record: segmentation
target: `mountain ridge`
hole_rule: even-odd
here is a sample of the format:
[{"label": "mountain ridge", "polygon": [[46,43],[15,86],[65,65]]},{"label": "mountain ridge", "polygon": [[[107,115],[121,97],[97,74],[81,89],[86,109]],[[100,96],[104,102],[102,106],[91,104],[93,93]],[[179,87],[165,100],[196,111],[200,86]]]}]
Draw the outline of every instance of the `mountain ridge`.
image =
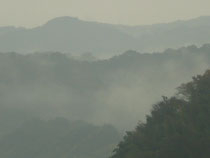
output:
[{"label": "mountain ridge", "polygon": [[57,51],[67,53],[75,54],[79,55],[88,52],[90,52],[97,56],[112,56],[132,49],[141,52],[149,52],[162,51],[167,48],[175,48],[195,44],[200,45],[210,42],[210,16],[201,17],[185,21],[183,20],[170,23],[149,25],[135,26],[116,25],[97,22],[89,21],[85,21],[72,17],[65,16],[55,18],[40,26],[29,29],[25,28],[8,27],[0,27],[0,52],[21,52],[26,54],[36,52]]}]

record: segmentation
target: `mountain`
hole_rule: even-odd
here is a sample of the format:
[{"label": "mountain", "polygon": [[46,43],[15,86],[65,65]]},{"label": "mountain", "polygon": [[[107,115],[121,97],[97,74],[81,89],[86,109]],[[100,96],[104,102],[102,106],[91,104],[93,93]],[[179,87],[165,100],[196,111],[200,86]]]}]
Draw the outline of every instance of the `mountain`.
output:
[{"label": "mountain", "polygon": [[209,28],[210,24],[210,16],[204,16],[186,21],[182,20],[181,20],[169,23],[158,24],[141,26],[127,27],[129,26],[122,26],[120,27],[123,32],[127,32],[130,35],[137,38],[139,42],[140,47],[137,48],[137,50],[150,51],[158,51],[163,50],[167,48],[175,48],[183,46],[190,45],[194,44],[201,45],[205,43],[210,42],[209,36],[210,34]]},{"label": "mountain", "polygon": [[79,53],[92,52],[100,54],[101,53],[108,53],[119,52],[127,49],[129,44],[131,49],[136,40],[132,37],[122,32],[115,28],[110,25],[92,22],[82,21],[78,19],[69,17],[61,17],[52,20],[46,23],[45,25],[31,29],[20,30],[13,32],[9,32],[0,36],[0,45],[1,51],[14,51],[23,52],[48,51],[58,51],[78,54]]},{"label": "mountain", "polygon": [[75,54],[82,54],[88,52],[90,52],[97,56],[105,57],[120,54],[120,53],[131,49],[133,50],[146,52],[149,51],[161,51],[167,48],[175,48],[188,45],[195,44],[199,45],[210,42],[210,33],[209,29],[210,25],[210,17],[206,16],[186,21],[179,21],[170,23],[140,26],[126,26],[84,21],[70,17],[59,17],[52,20],[41,26],[30,29],[7,27],[0,27],[0,48],[1,52],[12,52],[12,51],[24,53],[37,52],[56,51]]},{"label": "mountain", "polygon": [[37,53],[25,55],[14,53],[0,53],[0,135],[5,135],[21,125],[24,120],[28,120],[34,117],[45,119],[60,117],[68,118],[70,120],[81,120],[98,125],[105,124],[111,124],[123,131],[134,127],[139,120],[145,120],[145,115],[149,113],[152,104],[158,101],[159,97],[163,95],[172,95],[176,93],[175,88],[182,83],[190,80],[193,75],[201,73],[210,67],[210,45],[206,44],[201,47],[192,46],[175,49],[169,49],[161,53],[147,54],[143,54],[133,51],[129,51],[117,56],[104,60],[100,60],[86,61],[73,58],[65,54],[59,53]]},{"label": "mountain", "polygon": [[127,133],[123,140],[119,143],[118,148],[115,149],[115,152],[112,158],[181,158],[199,158],[197,157],[208,158],[210,155],[209,147],[210,145],[210,98],[209,94],[210,90],[210,69],[203,75],[194,76],[192,81],[187,83],[180,86],[177,95],[169,98],[163,96],[163,100],[154,104],[153,108],[150,115],[148,115],[145,123],[141,123],[137,126],[135,130]]},{"label": "mountain", "polygon": [[20,127],[9,134],[0,139],[0,157],[7,158],[56,158],[60,157],[65,158],[105,158],[110,156],[113,149],[117,143],[120,139],[120,135],[117,130],[113,127],[109,125],[100,126],[96,126],[80,121],[69,121],[65,119],[61,118],[56,119],[47,121],[43,121],[38,119],[34,119],[25,123]]}]

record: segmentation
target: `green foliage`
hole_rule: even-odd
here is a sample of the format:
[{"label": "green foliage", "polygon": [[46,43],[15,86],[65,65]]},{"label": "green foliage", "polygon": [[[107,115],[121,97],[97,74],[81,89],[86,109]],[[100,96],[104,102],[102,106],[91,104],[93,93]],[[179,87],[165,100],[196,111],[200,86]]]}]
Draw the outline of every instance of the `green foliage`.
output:
[{"label": "green foliage", "polygon": [[193,81],[182,85],[179,89],[179,94],[175,97],[167,98],[163,96],[163,100],[155,105],[154,106],[150,116],[147,116],[147,121],[138,125],[135,131],[127,133],[123,140],[114,151],[112,158],[197,158],[199,157],[206,158],[210,157],[210,153],[209,149],[210,145],[210,80],[210,71],[208,71],[202,76],[193,77]]}]

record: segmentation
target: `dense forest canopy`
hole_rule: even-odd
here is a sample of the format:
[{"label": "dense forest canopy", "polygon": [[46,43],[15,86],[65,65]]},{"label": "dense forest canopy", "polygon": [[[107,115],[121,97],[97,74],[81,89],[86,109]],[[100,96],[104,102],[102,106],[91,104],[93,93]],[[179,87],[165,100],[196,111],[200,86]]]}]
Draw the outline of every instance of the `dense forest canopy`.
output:
[{"label": "dense forest canopy", "polygon": [[170,98],[164,97],[162,101],[154,105],[150,115],[147,116],[146,123],[141,123],[137,126],[136,131],[128,132],[124,139],[118,146],[115,150],[112,158],[181,158],[196,158],[200,157],[204,158],[208,158],[210,155],[209,149],[210,145],[210,95],[210,69],[203,76],[199,75],[193,78],[193,81],[182,85],[179,89],[179,93],[175,96]]}]

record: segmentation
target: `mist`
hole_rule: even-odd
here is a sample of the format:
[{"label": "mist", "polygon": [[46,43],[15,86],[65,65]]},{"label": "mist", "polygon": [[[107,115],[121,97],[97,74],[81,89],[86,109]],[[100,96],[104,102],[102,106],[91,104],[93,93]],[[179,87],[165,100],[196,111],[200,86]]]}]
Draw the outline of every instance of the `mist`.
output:
[{"label": "mist", "polygon": [[209,8],[210,2],[205,0],[197,1],[182,0],[173,2],[164,0],[154,1],[136,0],[126,1],[122,0],[108,1],[90,0],[86,1],[64,0],[21,0],[17,1],[7,0],[1,0],[0,11],[0,157],[5,158],[118,158],[199,158],[197,157],[208,158],[210,154],[209,150],[210,142],[209,136],[210,130],[210,102],[209,98],[210,84],[210,12]]},{"label": "mist", "polygon": [[210,49],[209,45],[205,45],[200,48],[194,46],[186,47],[175,50],[166,50],[165,52],[152,54],[141,54],[134,51],[129,51],[120,55],[113,57],[109,59],[92,61],[82,61],[61,53],[39,53],[28,55],[22,55],[14,53],[1,54],[1,73],[4,77],[1,81],[1,101],[2,107],[12,110],[17,109],[25,113],[29,113],[31,117],[38,117],[46,120],[53,119],[57,117],[63,117],[72,120],[83,120],[96,125],[111,124],[116,127],[121,131],[125,131],[134,128],[138,121],[144,121],[146,116],[151,109],[152,105],[156,102],[163,96],[171,96],[176,93],[175,89],[182,83],[190,81],[191,77],[204,71],[209,68],[209,57],[208,50]]}]

